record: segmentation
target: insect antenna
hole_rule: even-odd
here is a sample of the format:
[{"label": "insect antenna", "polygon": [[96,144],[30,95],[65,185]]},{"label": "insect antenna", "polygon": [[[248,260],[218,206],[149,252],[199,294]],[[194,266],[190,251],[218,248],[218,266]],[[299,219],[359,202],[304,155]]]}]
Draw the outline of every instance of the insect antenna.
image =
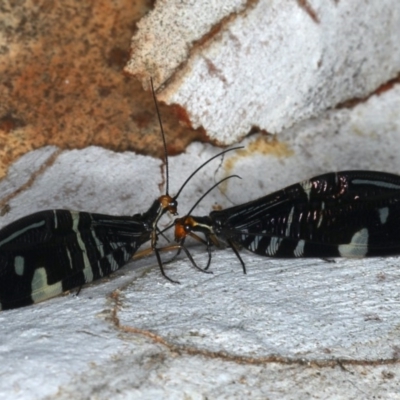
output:
[{"label": "insect antenna", "polygon": [[[195,174],[198,172],[205,166],[210,162],[215,159],[231,151],[238,150],[244,148],[244,146],[238,146],[228,149],[224,150],[220,152],[206,161],[202,164],[194,171],[192,173],[186,180],[182,185],[177,193],[174,197],[174,199],[177,199],[183,189]],[[219,184],[223,182],[221,181],[214,185],[212,189],[207,192],[206,194],[214,188],[214,187],[219,185]],[[202,198],[205,196],[204,194]]]},{"label": "insect antenna", "polygon": [[169,196],[169,166],[168,159],[167,146],[165,137],[165,133],[163,127],[159,109],[158,104],[156,97],[152,78],[150,78],[151,88],[153,99],[155,104],[156,112],[160,128],[163,141],[164,153],[164,159],[166,174],[166,195]]},{"label": "insect antenna", "polygon": [[150,78],[151,89],[161,133],[163,142],[164,152],[164,162],[166,174],[166,188],[165,195],[160,197],[160,201],[163,205],[163,208],[173,214],[177,214],[177,205],[178,207],[177,199],[184,188],[189,182],[193,177],[198,172],[209,163],[215,159],[231,151],[238,150],[244,148],[244,146],[239,146],[224,150],[220,152],[206,161],[193,171],[190,175],[184,182],[176,194],[172,198],[169,194],[169,165],[167,147],[166,140],[158,104],[154,88],[153,80],[154,79]]},{"label": "insect antenna", "polygon": [[192,207],[187,214],[188,215],[190,215],[193,211],[204,198],[215,188],[225,181],[231,178],[235,177],[240,179],[242,178],[238,175],[231,175],[229,176],[224,178],[219,181],[206,191],[196,202]]}]

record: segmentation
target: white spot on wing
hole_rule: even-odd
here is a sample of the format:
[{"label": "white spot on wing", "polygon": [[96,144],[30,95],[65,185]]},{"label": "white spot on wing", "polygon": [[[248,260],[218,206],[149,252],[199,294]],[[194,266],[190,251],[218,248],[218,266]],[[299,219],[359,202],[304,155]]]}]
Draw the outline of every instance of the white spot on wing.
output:
[{"label": "white spot on wing", "polygon": [[71,215],[73,220],[73,224],[72,228],[76,235],[79,248],[81,249],[84,263],[84,268],[83,272],[85,277],[85,283],[92,282],[93,280],[93,271],[88,258],[86,251],[86,247],[82,239],[81,234],[79,231],[78,226],[80,217],[79,216],[79,212],[71,212]]},{"label": "white spot on wing", "polygon": [[115,242],[110,242],[109,244],[113,251],[118,249],[119,247],[119,243]]},{"label": "white spot on wing", "polygon": [[310,200],[310,196],[311,190],[313,186],[310,180],[305,180],[307,181],[300,182],[300,186],[302,187],[304,191],[307,196],[308,200]]},{"label": "white spot on wing", "polygon": [[131,258],[130,254],[126,251],[125,247],[123,247],[122,250],[124,254],[124,260],[127,261]]},{"label": "white spot on wing", "polygon": [[389,208],[387,207],[385,207],[378,210],[379,214],[379,216],[381,224],[385,224],[387,220],[389,213]]},{"label": "white spot on wing", "polygon": [[50,286],[47,282],[47,274],[45,269],[46,268],[42,267],[35,270],[33,277],[31,286],[32,292],[31,294],[32,300],[35,303],[42,301],[55,296],[63,292],[62,285],[61,281],[55,283]]},{"label": "white spot on wing", "polygon": [[270,256],[274,256],[277,252],[279,248],[280,244],[283,239],[278,237],[271,237],[270,243],[266,250],[266,254]]},{"label": "white spot on wing", "polygon": [[72,270],[73,267],[72,258],[69,250],[67,246],[66,250],[69,261],[69,265]]},{"label": "white spot on wing", "polygon": [[294,208],[293,206],[289,214],[287,221],[286,229],[285,234],[286,236],[290,236],[290,231],[291,225],[293,221]]},{"label": "white spot on wing", "polygon": [[[92,232],[91,233],[101,257],[102,259],[105,255],[104,250],[104,246],[100,239],[98,238],[94,229],[90,231]],[[98,268],[100,276],[103,276],[103,272],[100,266],[100,264],[98,261]]]},{"label": "white spot on wing", "polygon": [[249,247],[249,251],[250,250],[254,252],[258,247],[260,239],[260,236],[256,235],[258,236],[254,236],[254,240],[250,243]]},{"label": "white spot on wing", "polygon": [[112,271],[116,271],[119,267],[119,266],[112,254],[108,254],[107,256],[108,262],[109,260],[110,267]]},{"label": "white spot on wing", "polygon": [[302,257],[304,255],[304,251],[305,241],[300,239],[295,249],[294,250],[294,256],[297,257]]},{"label": "white spot on wing", "polygon": [[[113,254],[109,254],[106,256],[110,264],[111,270],[114,271],[118,270],[121,266],[119,265],[115,259]],[[127,262],[131,257],[131,255],[126,251],[125,246],[127,244],[123,243],[118,243],[118,247],[117,248],[122,251],[124,255],[123,256],[124,261]]]},{"label": "white spot on wing", "polygon": [[325,204],[323,201],[321,204],[321,209],[319,218],[317,226],[317,228],[319,228],[322,222],[323,218],[323,211],[325,208]]},{"label": "white spot on wing", "polygon": [[363,257],[367,254],[368,248],[368,236],[369,238],[368,229],[364,228],[354,234],[349,244],[339,245],[338,248],[339,252],[342,257]]},{"label": "white spot on wing", "polygon": [[24,257],[20,256],[16,256],[14,259],[14,265],[15,273],[20,276],[22,276],[24,273],[24,269],[25,265],[24,264],[25,262]]}]

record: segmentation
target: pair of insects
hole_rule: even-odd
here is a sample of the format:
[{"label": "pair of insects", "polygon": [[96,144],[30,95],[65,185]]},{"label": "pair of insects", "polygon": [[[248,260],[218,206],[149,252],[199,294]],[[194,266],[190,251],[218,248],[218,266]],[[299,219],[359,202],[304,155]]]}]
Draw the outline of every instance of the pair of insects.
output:
[{"label": "pair of insects", "polygon": [[[383,256],[400,254],[400,176],[381,172],[357,171],[345,171],[321,175],[278,191],[256,200],[220,211],[213,211],[208,216],[198,217],[190,215],[194,208],[184,217],[175,219],[175,238],[179,245],[165,248],[184,250],[192,263],[196,265],[185,245],[186,238],[190,236],[203,242],[207,247],[209,258],[206,270],[211,262],[211,245],[221,246],[225,244],[232,248],[246,273],[245,265],[239,253],[241,247],[264,256],[277,257],[350,257]],[[177,211],[177,198],[187,183],[197,171],[224,151],[202,165],[188,178],[174,197],[169,195],[167,178],[166,193],[155,200],[147,212],[130,216],[114,216],[65,210],[47,210],[23,217],[0,230],[0,309],[14,308],[39,302],[108,275],[126,264],[143,244],[150,241],[150,249],[143,254],[155,252],[162,275],[169,279],[165,274],[157,242],[159,231],[157,225],[161,217],[168,212],[174,216]],[[162,131],[165,154],[166,148],[165,139]],[[168,161],[166,156],[166,169],[168,178]]]}]

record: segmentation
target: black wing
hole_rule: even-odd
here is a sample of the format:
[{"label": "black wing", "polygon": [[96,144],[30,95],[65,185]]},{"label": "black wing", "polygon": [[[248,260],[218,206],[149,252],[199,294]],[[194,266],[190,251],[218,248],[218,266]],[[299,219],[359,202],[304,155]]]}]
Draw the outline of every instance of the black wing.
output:
[{"label": "black wing", "polygon": [[139,216],[131,217],[112,216],[64,210],[50,210],[39,212],[20,219],[0,230],[0,309],[12,308],[36,303],[107,275],[124,265],[142,244],[150,238],[151,228],[141,221]]},{"label": "black wing", "polygon": [[259,199],[239,206],[209,214],[215,222],[216,233],[258,254],[277,257],[357,257],[400,254],[400,233],[397,228],[400,221],[400,176],[379,172],[357,171],[346,171],[322,175],[292,186]]}]

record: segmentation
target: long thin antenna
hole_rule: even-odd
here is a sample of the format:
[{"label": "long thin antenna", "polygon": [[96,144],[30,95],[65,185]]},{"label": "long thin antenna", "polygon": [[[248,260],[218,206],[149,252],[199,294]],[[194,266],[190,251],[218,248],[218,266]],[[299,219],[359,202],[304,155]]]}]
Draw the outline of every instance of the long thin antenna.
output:
[{"label": "long thin antenna", "polygon": [[223,151],[217,154],[211,158],[209,159],[197,168],[186,180],[181,187],[178,192],[174,197],[174,199],[177,199],[183,189],[193,176],[206,165],[213,160],[218,157],[226,153],[231,151],[241,149],[245,147],[243,146],[239,146],[237,147],[231,148]]},{"label": "long thin antenna", "polygon": [[215,184],[204,193],[197,201],[186,215],[190,215],[200,202],[216,187],[225,181],[231,178],[235,177],[241,179],[241,177],[237,175],[231,175],[229,176],[224,178]]},{"label": "long thin antenna", "polygon": [[166,195],[169,195],[169,169],[168,158],[166,141],[161,118],[157,101],[154,89],[153,83],[153,79],[151,77],[150,79],[151,86],[152,92],[152,94],[155,105],[157,115],[161,131],[163,141],[164,151],[164,156],[166,175]]}]

